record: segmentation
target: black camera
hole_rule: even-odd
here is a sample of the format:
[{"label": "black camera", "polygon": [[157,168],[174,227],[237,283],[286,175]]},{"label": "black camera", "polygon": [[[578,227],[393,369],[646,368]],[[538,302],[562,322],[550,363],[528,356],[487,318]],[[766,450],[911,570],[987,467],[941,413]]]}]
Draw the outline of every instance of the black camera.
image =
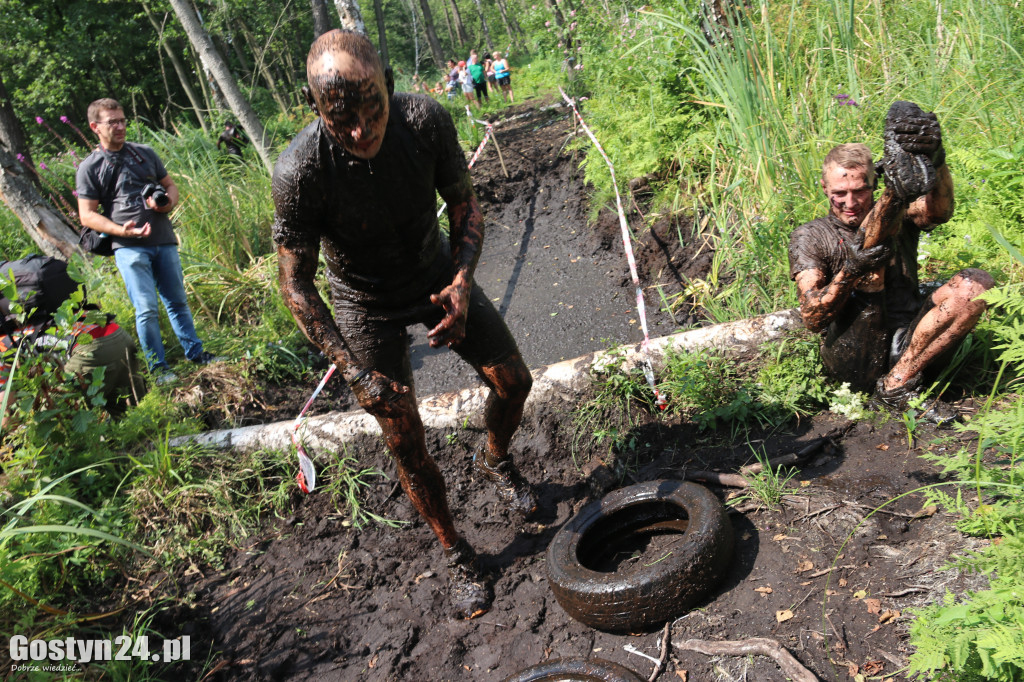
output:
[{"label": "black camera", "polygon": [[161,208],[170,204],[170,200],[162,185],[154,183],[149,183],[142,188],[141,195],[144,201],[152,197],[155,206]]}]

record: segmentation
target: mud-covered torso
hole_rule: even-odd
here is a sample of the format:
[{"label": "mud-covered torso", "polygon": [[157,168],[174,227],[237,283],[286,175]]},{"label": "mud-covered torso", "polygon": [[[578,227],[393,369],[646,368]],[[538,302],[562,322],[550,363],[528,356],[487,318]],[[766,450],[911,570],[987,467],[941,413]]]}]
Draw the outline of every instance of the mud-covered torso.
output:
[{"label": "mud-covered torso", "polygon": [[422,95],[397,94],[392,97],[388,124],[379,153],[369,162],[352,156],[332,142],[318,119],[301,131],[275,165],[272,189],[276,210],[273,230],[275,242],[288,247],[321,245],[325,252],[332,294],[354,302],[397,307],[421,298],[441,276],[451,277],[451,259],[447,242],[442,239],[436,216],[436,190],[456,184],[468,170],[451,118],[436,100]]},{"label": "mud-covered torso", "polygon": [[[863,390],[870,388],[875,380],[888,370],[890,340],[894,331],[909,324],[921,306],[922,300],[918,292],[917,249],[920,230],[908,219],[890,242],[894,254],[885,268],[885,289],[873,294],[855,289],[823,333],[821,352],[824,362],[833,374]],[[849,244],[857,239],[857,230],[846,226],[833,216],[829,215],[799,226],[792,234],[789,248],[790,276],[794,279],[799,272],[815,269],[822,271],[827,283],[831,281],[842,268],[848,252]]]},{"label": "mud-covered torso", "polygon": [[[884,301],[887,325],[891,330],[904,326],[912,320],[923,302],[919,293],[917,255],[920,230],[909,220],[905,220],[899,232],[889,241],[894,255],[885,268],[885,287],[882,293],[874,295],[856,291],[856,297],[874,301]],[[848,245],[856,240],[857,229],[847,227],[830,214],[801,225],[792,233],[789,248],[790,277],[795,278],[800,271],[815,269],[821,270],[827,281],[831,281],[841,269],[848,253]]]}]

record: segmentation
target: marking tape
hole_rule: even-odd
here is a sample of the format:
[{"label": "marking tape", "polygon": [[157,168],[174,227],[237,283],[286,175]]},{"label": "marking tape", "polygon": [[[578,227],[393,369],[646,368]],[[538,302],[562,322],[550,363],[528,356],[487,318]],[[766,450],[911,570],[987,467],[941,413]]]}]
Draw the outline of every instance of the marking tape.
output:
[{"label": "marking tape", "polygon": [[650,341],[646,317],[644,296],[640,283],[628,226],[617,185],[613,164],[596,137],[585,123],[573,100],[559,86],[559,91],[566,102],[571,108],[581,126],[602,156],[608,166],[615,194],[616,204],[619,220],[623,245],[630,271],[632,281],[636,289],[637,308],[644,339],[640,348],[644,351],[643,370],[645,377],[655,396],[657,406],[663,410],[667,407],[666,398],[657,390],[654,372],[648,353],[648,348]]}]

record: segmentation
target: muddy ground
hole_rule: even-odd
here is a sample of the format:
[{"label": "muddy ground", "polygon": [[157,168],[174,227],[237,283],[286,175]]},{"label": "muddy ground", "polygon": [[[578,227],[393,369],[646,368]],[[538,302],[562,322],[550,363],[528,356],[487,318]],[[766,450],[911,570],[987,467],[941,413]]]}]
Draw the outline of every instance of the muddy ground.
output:
[{"label": "muddy ground", "polygon": [[[396,528],[371,523],[358,529],[328,493],[329,479],[312,495],[293,494],[291,516],[272,520],[229,559],[225,571],[198,567],[179,577],[182,601],[158,616],[153,628],[170,636],[191,634],[193,667],[176,672],[193,677],[206,662],[210,680],[500,680],[529,665],[556,658],[593,657],[619,662],[647,678],[655,664],[625,649],[627,645],[657,659],[661,632],[615,635],[595,631],[571,619],[555,601],[546,579],[545,550],[554,534],[583,505],[619,485],[660,478],[679,478],[694,468],[734,471],[761,449],[770,456],[797,450],[819,435],[833,436],[791,483],[795,491],[780,508],[730,513],[736,539],[734,560],[717,590],[671,625],[671,642],[772,637],[823,680],[847,680],[857,676],[898,679],[907,659],[907,610],[970,586],[963,576],[939,569],[951,554],[977,543],[952,532],[948,517],[921,514],[921,498],[911,494],[869,517],[869,511],[901,493],[938,479],[918,453],[958,447],[955,437],[922,429],[911,447],[903,423],[883,416],[855,424],[827,413],[731,443],[726,434],[702,433],[689,423],[646,416],[631,434],[634,446],[614,454],[587,434],[584,448],[572,453],[574,405],[559,402],[527,415],[513,446],[513,455],[540,495],[539,511],[531,521],[517,525],[500,505],[490,486],[472,475],[471,456],[485,442],[482,431],[428,432],[428,445],[443,471],[457,525],[478,551],[496,586],[494,608],[471,622],[449,618],[441,548],[394,482],[394,470],[378,440],[370,437],[350,449],[362,465],[385,472],[367,487],[366,509],[402,524]],[[477,278],[503,313],[532,369],[607,346],[610,341],[637,341],[641,337],[614,216],[587,226],[588,207],[576,156],[565,148],[574,131],[566,111],[528,105],[508,112],[523,115],[496,128],[510,178],[506,179],[491,146],[473,176],[488,219],[488,237]],[[638,255],[646,286],[661,282],[669,295],[681,291],[681,280],[705,273],[711,254],[668,237],[690,229],[666,219],[642,235]],[[777,665],[766,657],[711,657],[670,647],[662,680],[785,680]],[[466,386],[477,380],[449,353],[431,352],[418,332],[412,348],[419,396]],[[674,320],[658,311],[657,296],[649,289],[648,311],[653,337],[699,322],[681,309]],[[318,410],[333,409],[349,400],[339,388]],[[685,534],[658,541],[657,553],[687,540]],[[295,392],[300,403],[317,379]],[[258,418],[256,408],[233,419]],[[656,548],[638,548],[641,562]],[[710,486],[724,500],[729,489]]]}]

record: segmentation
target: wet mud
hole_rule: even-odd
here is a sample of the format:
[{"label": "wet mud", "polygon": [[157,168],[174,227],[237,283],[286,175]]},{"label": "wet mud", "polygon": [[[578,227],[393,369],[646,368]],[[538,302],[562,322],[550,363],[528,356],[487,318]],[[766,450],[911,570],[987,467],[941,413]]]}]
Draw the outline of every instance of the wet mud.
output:
[{"label": "wet mud", "polygon": [[[734,471],[753,460],[753,449],[770,457],[797,451],[820,435],[844,432],[792,481],[793,493],[778,509],[729,513],[735,551],[716,588],[671,625],[672,640],[775,638],[824,681],[849,680],[853,670],[874,670],[897,681],[908,654],[908,609],[938,600],[945,590],[977,589],[985,579],[942,570],[950,555],[979,545],[950,531],[949,519],[920,512],[922,499],[911,494],[869,517],[868,512],[899,494],[939,479],[919,453],[953,451],[963,444],[922,427],[909,447],[903,422],[882,417],[853,426],[826,412],[734,443],[684,422],[644,416],[626,435],[621,452],[587,433],[581,449],[574,451],[573,405],[555,403],[527,415],[508,452],[538,494],[538,512],[525,524],[501,504],[492,485],[474,472],[472,456],[487,445],[483,429],[426,430],[426,445],[444,478],[456,530],[478,551],[482,568],[494,583],[493,610],[469,622],[450,617],[444,555],[433,533],[397,484],[398,473],[380,438],[365,437],[348,448],[361,467],[377,468],[388,476],[371,480],[364,492],[364,508],[400,525],[356,524],[327,479],[308,497],[295,490],[281,518],[273,518],[218,565],[178,566],[173,580],[150,575],[172,604],[151,623],[155,633],[192,636],[193,660],[189,666],[159,671],[163,679],[404,681],[413,680],[499,681],[534,664],[561,658],[606,659],[648,677],[654,663],[626,650],[626,644],[657,659],[661,633],[613,634],[594,630],[571,618],[557,602],[547,578],[546,552],[556,533],[584,506],[617,488],[652,479],[679,479],[687,469]],[[511,178],[505,179],[492,149],[486,152],[474,178],[488,224],[478,278],[507,321],[530,368],[607,347],[607,340],[638,342],[639,331],[615,218],[602,216],[592,229],[583,220],[588,212],[577,159],[565,147],[573,126],[563,112],[541,112],[528,105],[511,110],[529,116],[496,128]],[[699,241],[672,244],[678,225],[658,223],[637,244],[644,286],[659,284],[678,294],[680,277],[701,277],[714,255]],[[771,660],[759,657],[719,658],[672,650],[662,679],[710,680],[720,676],[780,682],[786,678]],[[429,349],[425,330],[417,330],[412,354],[419,396],[471,384],[479,380],[453,352]],[[653,315],[653,336],[696,321],[684,307],[672,318]],[[654,536],[640,554],[672,549],[678,533]],[[736,492],[710,486],[720,501]],[[332,402],[348,401],[341,388]]]}]

